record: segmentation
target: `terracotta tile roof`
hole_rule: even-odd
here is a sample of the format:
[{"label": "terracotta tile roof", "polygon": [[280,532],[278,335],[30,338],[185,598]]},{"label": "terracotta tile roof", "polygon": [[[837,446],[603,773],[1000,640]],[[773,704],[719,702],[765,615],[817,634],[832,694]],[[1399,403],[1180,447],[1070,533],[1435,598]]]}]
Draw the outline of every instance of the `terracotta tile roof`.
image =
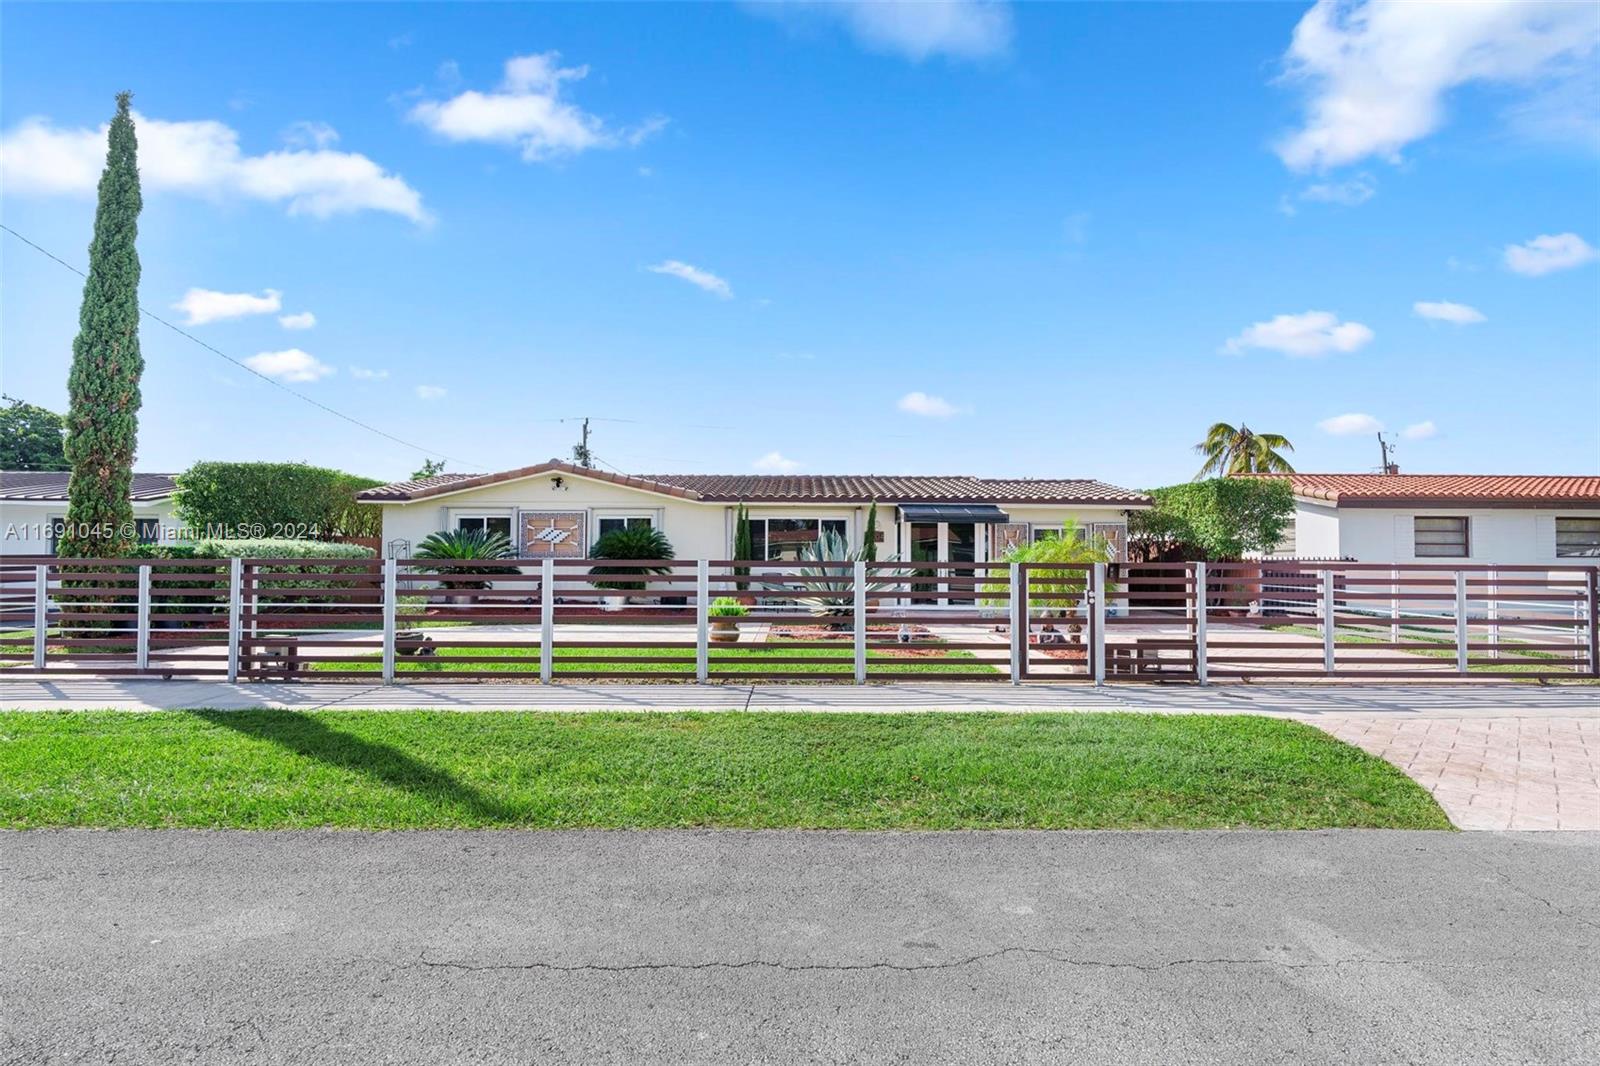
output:
[{"label": "terracotta tile roof", "polygon": [[1296,495],[1351,506],[1475,504],[1504,506],[1577,505],[1600,506],[1600,476],[1474,475],[1422,474],[1297,474],[1289,475],[1245,475],[1241,476],[1287,476]]},{"label": "terracotta tile roof", "polygon": [[729,475],[663,474],[628,476],[579,467],[553,460],[534,466],[489,475],[443,474],[425,479],[382,486],[361,492],[359,499],[369,502],[405,502],[542,474],[571,474],[696,501],[765,503],[776,502],[884,502],[1095,504],[1118,506],[1148,506],[1149,498],[1140,493],[1088,479],[991,479],[962,476],[795,475]]},{"label": "terracotta tile roof", "polygon": [[[66,501],[68,497],[69,472],[0,471],[0,499],[19,501]],[[136,473],[132,475],[130,499],[142,502],[162,500],[172,496],[175,490],[175,473]]]}]

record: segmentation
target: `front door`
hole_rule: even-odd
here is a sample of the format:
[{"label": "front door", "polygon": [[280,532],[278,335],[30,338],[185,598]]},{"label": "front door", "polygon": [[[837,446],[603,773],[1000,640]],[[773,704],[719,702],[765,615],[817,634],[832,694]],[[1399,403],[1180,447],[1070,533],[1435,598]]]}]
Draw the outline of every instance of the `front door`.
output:
[{"label": "front door", "polygon": [[953,589],[950,580],[953,576],[965,579],[971,575],[971,570],[963,570],[955,574],[937,566],[923,564],[970,564],[978,561],[979,549],[978,525],[972,522],[913,522],[908,524],[909,561],[913,564],[912,603],[970,602],[972,591],[965,580],[956,582]]}]

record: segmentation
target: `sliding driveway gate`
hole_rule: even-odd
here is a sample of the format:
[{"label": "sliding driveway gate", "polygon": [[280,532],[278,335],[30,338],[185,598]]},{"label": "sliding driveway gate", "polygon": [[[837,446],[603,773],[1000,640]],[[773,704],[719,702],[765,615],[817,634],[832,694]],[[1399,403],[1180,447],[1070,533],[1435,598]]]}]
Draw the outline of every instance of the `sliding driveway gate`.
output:
[{"label": "sliding driveway gate", "polygon": [[1291,564],[1273,561],[1112,565],[684,560],[126,560],[8,557],[0,561],[0,676],[208,677],[231,680],[568,680],[1205,682],[1222,679],[1371,678],[1592,678],[1597,676],[1597,567]]}]

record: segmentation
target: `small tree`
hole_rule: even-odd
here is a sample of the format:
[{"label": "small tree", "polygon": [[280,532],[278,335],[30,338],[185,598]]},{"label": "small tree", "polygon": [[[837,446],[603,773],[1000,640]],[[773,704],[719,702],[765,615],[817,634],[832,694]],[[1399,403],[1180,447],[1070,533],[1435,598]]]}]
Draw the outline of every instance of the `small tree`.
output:
[{"label": "small tree", "polygon": [[1143,562],[1214,561],[1235,561],[1247,554],[1272,551],[1284,535],[1292,519],[1295,504],[1288,478],[1243,478],[1219,478],[1149,490],[1156,507],[1131,515],[1129,523],[1130,551]]},{"label": "small tree", "polygon": [[142,203],[137,161],[137,143],[130,108],[131,93],[117,95],[117,111],[109,127],[106,165],[98,186],[98,202],[68,385],[70,404],[63,452],[71,467],[66,525],[58,551],[63,556],[121,556],[135,543],[130,493],[143,365],[138,336],[140,264],[136,248],[137,222]]},{"label": "small tree", "polygon": [[868,512],[863,538],[861,558],[868,562],[877,562],[877,540],[878,536],[877,521],[877,503],[875,499],[870,505]]},{"label": "small tree", "polygon": [[357,492],[382,483],[340,471],[297,463],[242,462],[199,462],[176,478],[175,511],[184,524],[193,529],[222,528],[234,531],[258,528],[266,535],[283,535],[327,538],[336,535],[368,537],[381,535],[381,510],[356,502]]},{"label": "small tree", "polygon": [[[735,560],[750,560],[754,553],[752,529],[746,505],[741,501],[737,507],[734,520],[735,526],[734,532],[733,555]],[[732,569],[736,577],[746,577],[750,572],[748,566],[737,566]],[[748,582],[738,581],[734,584],[739,592],[747,591]]]},{"label": "small tree", "polygon": [[[1003,561],[1009,563],[1058,564],[1060,569],[1039,566],[1028,571],[1029,617],[1064,617],[1075,611],[1088,590],[1092,564],[1112,561],[1115,553],[1109,541],[1101,535],[1083,536],[1074,522],[1068,520],[1059,536],[1049,536],[1029,544],[1019,545],[1006,554]],[[998,576],[980,587],[987,597],[980,601],[989,606],[1004,606],[1007,601],[998,594],[1008,590],[1009,581]]]},{"label": "small tree", "polygon": [[22,471],[61,471],[71,469],[64,452],[65,425],[62,416],[47,409],[4,395],[7,406],[0,409],[0,469]]},{"label": "small tree", "polygon": [[445,461],[425,458],[421,467],[411,473],[411,480],[418,480],[433,477],[444,471]]}]

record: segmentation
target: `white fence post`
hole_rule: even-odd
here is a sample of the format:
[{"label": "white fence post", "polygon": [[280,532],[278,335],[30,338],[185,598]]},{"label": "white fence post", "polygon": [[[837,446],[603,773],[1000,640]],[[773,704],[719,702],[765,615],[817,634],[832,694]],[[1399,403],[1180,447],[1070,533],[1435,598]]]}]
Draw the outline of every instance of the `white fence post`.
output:
[{"label": "white fence post", "polygon": [[867,677],[867,598],[867,563],[863,560],[855,560],[853,568],[853,618],[854,678],[856,684],[865,684]]},{"label": "white fence post", "polygon": [[1334,575],[1332,569],[1324,569],[1323,573],[1321,606],[1324,671],[1331,675],[1335,670],[1335,620]]},{"label": "white fence post", "polygon": [[1469,669],[1468,658],[1468,626],[1467,579],[1465,569],[1457,569],[1455,576],[1455,601],[1456,663],[1458,672],[1463,675],[1467,674]]},{"label": "white fence post", "polygon": [[234,557],[229,560],[229,616],[227,651],[227,681],[232,684],[238,680],[242,623],[242,584],[243,565],[241,557]]},{"label": "white fence post", "polygon": [[398,560],[390,556],[383,562],[382,651],[382,679],[385,684],[393,683],[396,675]]},{"label": "white fence post", "polygon": [[137,593],[135,649],[137,671],[148,671],[150,658],[152,591],[151,590],[152,564],[146,563],[139,566],[137,570]]},{"label": "white fence post", "polygon": [[1399,621],[1401,614],[1399,570],[1392,570],[1391,574],[1390,635],[1390,643],[1400,644],[1400,626]]},{"label": "white fence post", "polygon": [[35,670],[44,671],[46,664],[46,657],[48,626],[48,596],[49,564],[40,564],[35,567],[35,584],[33,666]]},{"label": "white fence post", "polygon": [[1499,609],[1498,604],[1499,588],[1498,571],[1490,569],[1485,571],[1485,575],[1488,580],[1488,588],[1485,613],[1488,621],[1487,638],[1490,644],[1489,659],[1499,659],[1500,628],[1498,624]]},{"label": "white fence post", "polygon": [[1091,600],[1092,606],[1091,628],[1092,632],[1091,656],[1094,682],[1097,686],[1104,684],[1106,673],[1106,652],[1107,648],[1106,631],[1106,602],[1107,564],[1103,562],[1093,563]]},{"label": "white fence post", "polygon": [[1013,685],[1020,684],[1026,652],[1026,608],[1022,590],[1020,563],[1010,563],[1008,572],[1009,651],[1010,655],[1009,668],[1010,680]]},{"label": "white fence post", "polygon": [[546,684],[553,683],[553,657],[555,590],[555,561],[553,557],[545,557],[541,562],[540,656],[540,682]]},{"label": "white fence post", "polygon": [[696,561],[696,633],[695,668],[697,681],[703,683],[709,681],[709,560],[702,558]]},{"label": "white fence post", "polygon": [[1196,600],[1194,633],[1195,639],[1195,667],[1197,680],[1200,685],[1207,685],[1207,655],[1206,651],[1207,631],[1207,567],[1204,561],[1194,563],[1194,579]]}]

